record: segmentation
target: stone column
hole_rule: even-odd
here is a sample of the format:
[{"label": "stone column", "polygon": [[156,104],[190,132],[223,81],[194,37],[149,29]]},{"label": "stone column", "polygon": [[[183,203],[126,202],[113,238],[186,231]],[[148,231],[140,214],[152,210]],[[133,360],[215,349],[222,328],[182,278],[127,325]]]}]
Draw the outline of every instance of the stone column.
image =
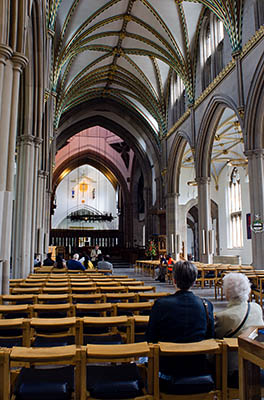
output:
[{"label": "stone column", "polygon": [[42,170],[38,170],[37,182],[37,187],[36,210],[36,227],[37,231],[36,238],[36,244],[35,251],[43,256],[45,252],[44,249],[45,215],[49,212],[46,208],[46,190],[48,173]]},{"label": "stone column", "polygon": [[[31,251],[31,259],[34,259],[34,253],[37,252],[38,254],[37,247],[37,243],[36,239],[38,232],[37,234],[37,229],[36,225],[38,208],[38,178],[39,156],[39,152],[40,144],[41,144],[43,140],[37,137],[35,137],[34,142],[34,152],[33,183],[33,188],[32,217],[32,230]],[[31,264],[31,273],[33,269],[33,264]]]},{"label": "stone column", "polygon": [[[248,169],[249,179],[250,197],[251,223],[259,217],[263,222],[264,218],[264,149],[258,149],[254,150],[246,151],[245,153],[248,159]],[[263,269],[264,251],[264,232],[255,233],[251,230],[252,244],[252,262],[253,266],[257,269]]]},{"label": "stone column", "polygon": [[196,180],[198,184],[198,214],[199,236],[199,261],[206,263],[213,263],[212,244],[212,228],[211,209],[210,186],[210,178],[204,177],[197,177]]},{"label": "stone column", "polygon": [[17,187],[16,210],[15,239],[14,264],[15,276],[17,276],[25,278],[29,273],[33,259],[31,259],[32,225],[33,174],[34,162],[34,136],[28,135],[21,135],[18,140],[19,144],[18,161],[18,167],[19,173],[17,177]]},{"label": "stone column", "polygon": [[167,253],[171,253],[174,259],[178,259],[180,249],[179,242],[179,237],[177,220],[178,216],[178,201],[179,193],[168,193],[166,197],[166,220],[167,242]]},{"label": "stone column", "polygon": [[4,209],[2,231],[2,244],[5,254],[3,265],[2,288],[2,293],[9,293],[10,262],[11,250],[11,235],[12,225],[13,203],[14,174],[15,158],[16,137],[17,131],[17,125],[18,103],[19,91],[20,77],[22,70],[26,65],[28,60],[24,55],[15,52],[11,60],[13,68],[12,93],[10,109],[9,141],[8,142],[8,154],[6,176],[6,186],[4,196]]},{"label": "stone column", "polygon": [[[2,91],[3,91],[4,78],[4,74],[6,63],[7,60],[11,58],[12,54],[13,53],[11,48],[5,45],[1,44],[0,45],[0,111],[1,109],[2,100],[4,99]],[[1,110],[0,112],[0,117],[1,115]]]}]

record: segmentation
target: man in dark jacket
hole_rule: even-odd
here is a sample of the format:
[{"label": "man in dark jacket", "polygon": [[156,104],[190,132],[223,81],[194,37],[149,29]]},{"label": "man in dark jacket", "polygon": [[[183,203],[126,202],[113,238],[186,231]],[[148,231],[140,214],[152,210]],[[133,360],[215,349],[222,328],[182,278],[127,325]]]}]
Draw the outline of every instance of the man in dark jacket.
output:
[{"label": "man in dark jacket", "polygon": [[79,253],[78,255],[77,253],[73,255],[72,259],[68,260],[67,263],[67,268],[70,270],[81,270],[85,271],[85,268],[79,260]]},{"label": "man in dark jacket", "polygon": [[[180,261],[175,264],[174,279],[176,287],[176,293],[156,300],[152,309],[146,335],[148,342],[157,343],[158,341],[184,343],[201,341],[210,337],[214,337],[214,329],[213,306],[211,302],[206,301],[208,312],[202,299],[194,294],[190,289],[195,282],[197,277],[197,268],[189,261]],[[185,358],[177,358],[177,361],[168,358],[160,360],[160,371],[169,374],[191,374],[192,368],[197,369],[197,361],[200,362],[202,358],[198,360],[196,355],[195,362]]]}]

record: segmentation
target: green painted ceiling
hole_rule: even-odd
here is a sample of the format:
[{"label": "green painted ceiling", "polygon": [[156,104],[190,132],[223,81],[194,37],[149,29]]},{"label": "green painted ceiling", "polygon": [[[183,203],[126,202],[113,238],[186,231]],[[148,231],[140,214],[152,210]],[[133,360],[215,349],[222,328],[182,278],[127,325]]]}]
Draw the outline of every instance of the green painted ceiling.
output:
[{"label": "green painted ceiling", "polygon": [[199,1],[163,0],[48,0],[47,5],[47,28],[54,36],[53,42],[52,89],[57,95],[54,126],[58,127],[63,113],[84,102],[94,99],[107,97],[136,110],[150,123],[158,138],[166,135],[168,128],[169,88],[174,70],[181,78],[185,87],[188,100],[191,104],[195,98],[195,71],[201,21],[207,7],[223,21],[233,51],[239,50],[241,46],[242,6],[244,0],[203,0]]}]

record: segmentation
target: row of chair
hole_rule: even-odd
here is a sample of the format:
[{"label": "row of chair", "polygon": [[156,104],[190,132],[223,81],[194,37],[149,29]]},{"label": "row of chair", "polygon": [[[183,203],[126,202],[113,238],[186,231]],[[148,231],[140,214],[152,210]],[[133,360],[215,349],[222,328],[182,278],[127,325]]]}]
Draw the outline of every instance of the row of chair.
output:
[{"label": "row of chair", "polygon": [[[85,346],[68,345],[63,347],[41,348],[31,348],[16,347],[0,350],[0,400],[19,399],[62,399],[69,400],[73,398],[77,400],[116,399],[156,400],[160,399],[187,400],[225,399],[238,398],[238,388],[228,388],[228,360],[227,353],[230,349],[238,351],[237,339],[231,341],[210,339],[201,342],[193,343],[168,343],[148,344],[144,342],[111,346],[89,344]],[[201,370],[201,365],[197,365],[192,375],[183,376],[179,373],[173,378],[159,373],[159,366],[161,358],[177,364],[177,357],[193,360],[204,355],[210,356],[211,363],[206,372]],[[55,367],[59,364],[61,369]]]},{"label": "row of chair", "polygon": [[129,285],[125,286],[117,285],[113,286],[107,285],[94,286],[86,285],[75,285],[77,286],[72,286],[38,287],[40,286],[32,287],[15,287],[10,290],[11,294],[50,294],[85,293],[101,293],[114,292],[119,293],[124,292],[122,293],[129,292],[140,292],[151,291],[155,292],[156,289],[155,286],[146,285]]},{"label": "row of chair", "polygon": [[128,315],[144,313],[149,314],[153,305],[153,301],[142,301],[140,302],[98,303],[78,303],[74,304],[70,303],[42,304],[20,304],[12,305],[14,304],[0,305],[0,319],[9,319],[13,317],[20,318],[42,317],[43,318],[60,318],[68,316],[86,316],[99,314],[103,316],[108,315],[118,315],[122,314]]},{"label": "row of chair", "polygon": [[110,344],[112,345],[124,343],[132,343],[145,340],[145,334],[149,318],[148,316],[136,315],[132,316],[120,315],[122,316],[93,317],[86,317],[80,318],[76,317],[54,318],[26,318],[0,319],[0,347],[5,347],[9,348],[14,346],[35,347],[42,347],[63,346],[71,344],[75,344],[79,345],[91,343],[102,344]]},{"label": "row of chair", "polygon": [[138,291],[140,292],[110,293],[97,293],[89,294],[85,293],[71,294],[68,293],[64,294],[22,294],[0,295],[0,304],[38,304],[52,304],[69,303],[73,304],[80,303],[90,303],[121,302],[138,302],[143,301],[154,300],[161,297],[166,296],[170,294],[169,292],[154,292],[148,291],[144,292]]}]

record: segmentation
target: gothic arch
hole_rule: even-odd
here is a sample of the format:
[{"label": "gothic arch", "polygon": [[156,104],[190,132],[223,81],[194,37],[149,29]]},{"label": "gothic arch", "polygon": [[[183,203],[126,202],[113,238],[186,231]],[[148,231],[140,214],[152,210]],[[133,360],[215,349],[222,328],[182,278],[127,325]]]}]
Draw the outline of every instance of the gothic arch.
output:
[{"label": "gothic arch", "polygon": [[211,152],[215,135],[215,130],[219,122],[223,112],[225,108],[229,108],[233,110],[237,117],[241,127],[243,130],[243,122],[238,112],[237,107],[234,101],[228,96],[217,95],[212,97],[203,116],[200,126],[198,134],[198,139],[196,149],[196,156],[195,160],[196,172],[196,178],[204,177],[209,178],[211,174],[210,172],[211,158]]},{"label": "gothic arch", "polygon": [[179,193],[179,181],[181,169],[181,163],[186,144],[188,142],[191,148],[192,148],[190,139],[187,133],[183,131],[180,131],[176,133],[169,156],[168,161],[168,172],[167,189],[168,193]]},{"label": "gothic arch", "polygon": [[264,145],[264,117],[263,113],[264,105],[264,55],[262,55],[257,67],[252,81],[247,99],[246,105],[245,122],[245,130],[247,133],[245,144],[245,150],[263,149]]}]

